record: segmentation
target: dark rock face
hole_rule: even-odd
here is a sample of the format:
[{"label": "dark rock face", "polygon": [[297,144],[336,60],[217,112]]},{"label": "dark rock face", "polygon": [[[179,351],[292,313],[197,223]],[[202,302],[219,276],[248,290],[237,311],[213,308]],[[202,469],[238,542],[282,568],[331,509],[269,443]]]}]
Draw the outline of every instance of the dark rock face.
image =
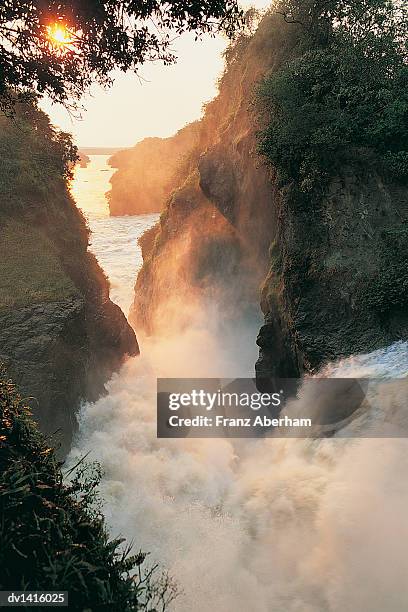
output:
[{"label": "dark rock face", "polygon": [[[346,169],[343,175],[332,182],[321,200],[312,206],[291,190],[281,196],[277,237],[271,253],[271,268],[262,291],[262,305],[265,315],[265,325],[259,334],[260,358],[257,367],[259,372],[273,372],[281,367],[278,360],[285,354],[295,370],[313,371],[323,363],[344,356],[374,350],[408,337],[408,254],[407,246],[408,194],[406,187],[386,182],[377,174],[369,170]],[[281,338],[285,338],[283,351]]]},{"label": "dark rock face", "polygon": [[[3,167],[12,169],[0,184],[0,362],[5,364],[7,373],[26,397],[32,398],[29,402],[43,432],[54,436],[53,445],[60,445],[62,456],[68,451],[76,425],[76,413],[82,401],[93,401],[104,392],[106,383],[128,355],[137,355],[138,347],[135,335],[122,312],[109,298],[109,283],[95,258],[88,250],[89,233],[85,220],[70,196],[57,139],[45,116],[34,107],[23,108],[14,122],[0,115],[0,145],[0,175]],[[35,130],[35,120],[42,127]]]},{"label": "dark rock face", "polygon": [[82,400],[94,401],[105,391],[104,384],[121,365],[124,357],[138,354],[136,338],[120,308],[109,300],[92,302],[81,297],[74,297],[59,302],[43,303],[0,311],[0,361],[6,366],[7,372],[29,399],[29,403],[42,431],[51,436],[55,445],[60,446],[62,456],[69,450],[73,434],[77,428],[76,413]]},{"label": "dark rock face", "polygon": [[43,431],[50,434],[60,431],[55,438],[62,438],[64,450],[69,447],[70,437],[75,428],[75,417],[73,407],[77,406],[79,397],[86,397],[86,388],[85,377],[90,356],[81,347],[87,339],[84,312],[84,301],[80,299],[71,299],[64,302],[41,304],[0,312],[0,347],[1,359],[15,382],[21,387],[23,393],[28,395],[31,408]]},{"label": "dark rock face", "polygon": [[[258,79],[288,55],[285,49],[274,48],[273,16],[267,16],[253,37],[237,52],[220,81],[219,95],[208,105],[200,126],[199,141],[187,172],[169,199],[160,222],[143,244],[144,265],[137,282],[132,320],[152,333],[156,320],[168,316],[168,310],[160,310],[160,303],[176,303],[178,313],[193,301],[217,300],[225,317],[236,319],[237,334],[241,323],[240,314],[260,303],[265,319],[258,338],[260,357],[256,367],[259,376],[295,377],[305,371],[313,371],[329,360],[382,347],[408,336],[408,278],[407,187],[387,181],[375,170],[367,151],[356,153],[352,167],[343,167],[325,190],[314,198],[291,187],[280,188],[274,170],[267,170],[256,153],[257,126],[249,109],[253,89]],[[182,301],[172,301],[173,295],[182,295]]]}]

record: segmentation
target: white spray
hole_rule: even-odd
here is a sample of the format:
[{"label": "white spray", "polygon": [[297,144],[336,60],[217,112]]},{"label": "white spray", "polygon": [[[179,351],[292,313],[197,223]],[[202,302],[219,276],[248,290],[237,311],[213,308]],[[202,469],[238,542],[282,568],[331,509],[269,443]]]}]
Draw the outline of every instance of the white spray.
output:
[{"label": "white spray", "polygon": [[[142,342],[143,356],[130,360],[109,384],[109,394],[96,403],[84,406],[80,419],[80,433],[71,457],[91,452],[90,458],[100,461],[105,473],[101,493],[105,501],[104,510],[112,535],[122,535],[135,542],[135,548],[151,551],[150,562],[158,561],[176,579],[183,592],[172,607],[178,612],[403,612],[408,609],[408,557],[405,546],[408,540],[408,440],[400,438],[374,439],[341,437],[319,440],[274,439],[262,440],[157,440],[156,435],[156,377],[226,377],[251,376],[255,357],[255,329],[241,327],[228,337],[218,338],[215,310],[197,313],[195,325],[181,335]],[[408,373],[408,344],[400,342],[382,351],[346,360],[327,367],[324,376],[401,377]],[[393,435],[395,427],[407,426],[405,388],[397,382],[372,389],[370,415],[356,424],[363,435],[380,425]],[[114,226],[112,233],[105,231],[95,243],[114,287],[123,285],[123,254],[117,251]],[[130,300],[124,287],[123,306]]]},{"label": "white spray", "polygon": [[[75,455],[90,451],[101,463],[105,472],[102,488],[107,519],[113,533],[132,539],[172,574],[184,592],[173,605],[177,611],[258,612],[400,612],[408,609],[408,558],[406,554],[408,493],[408,444],[405,439],[253,440],[248,441],[208,440],[157,440],[155,429],[155,379],[156,375],[169,376],[186,376],[231,375],[222,369],[215,341],[201,329],[195,329],[162,345],[144,345],[146,357],[131,359],[110,383],[108,396],[83,410]],[[399,343],[387,351],[333,366],[333,373],[353,376],[375,374],[395,372],[396,360],[407,369],[407,343]],[[381,390],[376,391],[378,409],[401,417],[407,402],[396,387],[391,394],[381,397]]]}]

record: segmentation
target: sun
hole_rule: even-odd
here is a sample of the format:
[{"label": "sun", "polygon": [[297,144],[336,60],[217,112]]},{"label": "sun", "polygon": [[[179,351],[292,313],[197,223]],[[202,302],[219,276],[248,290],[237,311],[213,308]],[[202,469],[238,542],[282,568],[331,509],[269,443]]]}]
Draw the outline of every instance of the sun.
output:
[{"label": "sun", "polygon": [[68,28],[67,28],[62,24],[56,23],[47,27],[48,37],[52,44],[60,48],[65,47],[72,43],[72,35]]}]

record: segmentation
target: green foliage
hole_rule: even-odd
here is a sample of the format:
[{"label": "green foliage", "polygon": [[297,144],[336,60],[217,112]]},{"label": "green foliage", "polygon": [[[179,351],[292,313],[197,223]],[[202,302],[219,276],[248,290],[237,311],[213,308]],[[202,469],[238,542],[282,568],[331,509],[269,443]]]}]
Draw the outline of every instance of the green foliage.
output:
[{"label": "green foliage", "polygon": [[406,309],[408,306],[408,255],[407,251],[408,235],[408,227],[404,225],[395,229],[384,232],[381,253],[381,266],[377,275],[368,284],[360,298],[370,309],[383,316],[391,310],[396,309]]},{"label": "green foliage", "polygon": [[72,178],[73,167],[78,159],[77,149],[74,145],[70,135],[55,129],[50,123],[49,117],[38,108],[36,96],[32,96],[23,103],[16,103],[14,117],[10,117],[0,114],[0,214],[23,219],[29,224],[47,226],[50,232],[55,228],[56,238],[67,241],[67,228],[77,229],[76,240],[87,245],[88,233],[83,216],[76,207],[69,192],[69,183]]},{"label": "green foliage", "polygon": [[37,228],[12,220],[3,221],[0,216],[0,309],[23,306],[41,302],[47,302],[58,301],[74,295],[78,293],[72,281],[63,269],[54,244]]},{"label": "green foliage", "polygon": [[[149,60],[161,60],[166,64],[174,62],[175,57],[171,49],[171,43],[175,36],[185,31],[195,31],[198,37],[201,33],[222,30],[230,34],[240,21],[241,13],[235,0],[179,0],[171,2],[156,0],[141,2],[120,0],[116,1],[89,0],[73,1],[3,0],[0,5],[0,97],[6,95],[8,90],[34,89],[41,94],[48,94],[56,101],[66,103],[76,101],[94,80],[106,86],[112,82],[111,73],[115,69],[136,71],[140,65]],[[56,23],[67,29],[67,45],[55,45],[50,41],[47,28]]]},{"label": "green foliage", "polygon": [[0,113],[0,195],[1,200],[12,198],[17,201],[20,187],[23,196],[30,195],[30,199],[35,199],[40,197],[45,193],[50,182],[55,180],[64,181],[72,178],[72,166],[78,159],[77,150],[69,134],[56,130],[51,124],[48,116],[38,108],[36,96],[31,95],[22,103],[16,103],[13,119]]},{"label": "green foliage", "polygon": [[0,590],[69,590],[69,610],[118,611],[144,610],[152,612],[165,610],[175,595],[175,587],[166,575],[156,577],[156,567],[145,569],[145,553],[130,556],[129,548],[123,548],[123,539],[109,540],[103,519],[95,503],[97,488],[101,475],[100,468],[96,465],[85,467],[82,463],[72,472],[70,481],[65,483],[54,451],[48,447],[45,438],[39,433],[11,383],[4,379],[4,372],[0,377]]},{"label": "green foliage", "polygon": [[31,96],[25,103],[16,104],[14,117],[10,118],[0,114],[0,308],[24,305],[35,302],[59,300],[78,293],[68,272],[70,256],[77,258],[87,250],[88,232],[81,213],[77,210],[68,190],[73,164],[77,158],[77,151],[69,135],[57,131],[50,125],[49,118],[38,108],[35,97]]},{"label": "green foliage", "polygon": [[277,70],[267,76],[259,87],[257,102],[266,127],[260,136],[260,152],[278,169],[281,185],[295,180],[303,192],[311,192],[328,180],[343,163],[363,158],[364,151],[373,156],[383,171],[399,179],[408,179],[408,90],[407,15],[389,0],[307,1],[289,0],[279,3],[279,11],[285,21],[291,23],[297,38],[296,56],[288,60]]}]

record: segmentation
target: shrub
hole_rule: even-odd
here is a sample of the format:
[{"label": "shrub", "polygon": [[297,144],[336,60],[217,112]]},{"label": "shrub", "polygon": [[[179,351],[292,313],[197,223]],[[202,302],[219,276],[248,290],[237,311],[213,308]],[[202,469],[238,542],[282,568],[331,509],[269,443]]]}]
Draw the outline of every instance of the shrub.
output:
[{"label": "shrub", "polygon": [[98,466],[85,467],[81,464],[72,475],[69,483],[64,482],[60,464],[57,460],[53,449],[49,448],[44,437],[37,429],[11,382],[0,377],[0,590],[48,590],[69,591],[69,610],[118,611],[144,610],[155,611],[164,610],[175,595],[174,585],[166,575],[156,577],[156,568],[145,569],[145,552],[130,557],[129,547],[123,548],[121,539],[109,539],[101,514],[95,501],[101,473]]},{"label": "shrub", "polygon": [[345,161],[358,158],[364,149],[371,151],[384,171],[396,178],[403,180],[408,179],[408,110],[407,19],[387,0],[342,1],[336,0],[330,2],[285,0],[277,5],[286,21],[292,22],[298,38],[297,53],[262,81],[257,94],[258,109],[266,124],[260,135],[259,151],[278,169],[281,183],[296,181],[302,191],[308,192],[325,183]]}]

